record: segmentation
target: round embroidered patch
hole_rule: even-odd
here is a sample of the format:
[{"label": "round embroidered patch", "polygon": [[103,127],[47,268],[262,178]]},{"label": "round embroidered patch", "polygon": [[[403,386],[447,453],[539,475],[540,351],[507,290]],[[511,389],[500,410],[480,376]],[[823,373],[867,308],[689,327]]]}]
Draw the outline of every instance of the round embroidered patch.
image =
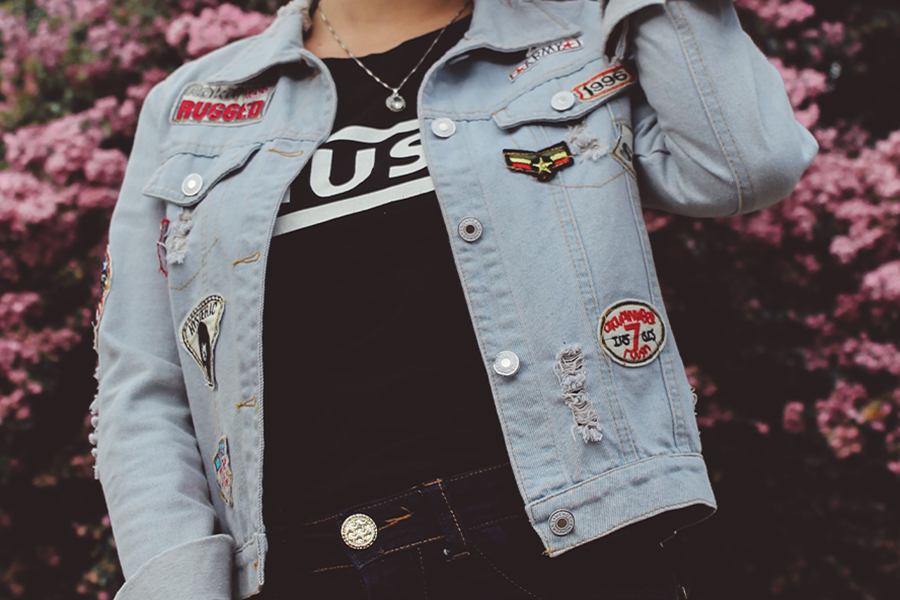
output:
[{"label": "round embroidered patch", "polygon": [[665,324],[659,312],[648,303],[638,300],[628,300],[616,302],[605,310],[599,322],[598,335],[602,348],[613,361],[625,367],[639,367],[650,363],[658,356],[666,341],[666,331]]}]

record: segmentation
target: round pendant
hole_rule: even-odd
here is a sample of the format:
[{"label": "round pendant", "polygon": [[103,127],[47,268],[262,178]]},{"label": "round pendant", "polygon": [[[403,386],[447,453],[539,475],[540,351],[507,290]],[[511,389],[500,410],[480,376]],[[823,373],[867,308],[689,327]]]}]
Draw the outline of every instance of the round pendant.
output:
[{"label": "round pendant", "polygon": [[398,94],[399,93],[394,92],[386,101],[386,105],[391,111],[396,112],[400,112],[406,108],[406,103],[403,97]]}]

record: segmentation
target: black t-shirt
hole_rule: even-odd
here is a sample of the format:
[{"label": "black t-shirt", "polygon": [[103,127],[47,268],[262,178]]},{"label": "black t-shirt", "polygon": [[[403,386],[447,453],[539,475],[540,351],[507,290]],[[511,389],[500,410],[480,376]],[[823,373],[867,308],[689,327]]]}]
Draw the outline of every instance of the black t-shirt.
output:
[{"label": "black t-shirt", "polygon": [[[338,111],[332,135],[323,143],[291,186],[289,199],[281,205],[267,265],[263,336],[265,409],[264,504],[268,527],[287,527],[407,488],[427,480],[508,461],[482,357],[472,327],[441,212],[421,146],[416,109],[416,95],[426,70],[459,40],[468,27],[468,17],[452,25],[400,91],[408,106],[394,114],[384,105],[389,93],[350,59],[325,59],[338,89]],[[438,34],[434,32],[362,60],[378,77],[395,86],[409,73]]]}]

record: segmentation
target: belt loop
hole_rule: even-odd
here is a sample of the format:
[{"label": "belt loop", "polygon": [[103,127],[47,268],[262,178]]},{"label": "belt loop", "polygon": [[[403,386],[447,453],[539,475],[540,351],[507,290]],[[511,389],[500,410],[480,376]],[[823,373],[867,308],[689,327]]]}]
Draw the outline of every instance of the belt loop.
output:
[{"label": "belt loop", "polygon": [[444,553],[448,560],[454,560],[469,555],[468,542],[458,517],[449,500],[443,480],[439,479],[423,484],[422,488],[427,497],[444,534],[446,542]]}]

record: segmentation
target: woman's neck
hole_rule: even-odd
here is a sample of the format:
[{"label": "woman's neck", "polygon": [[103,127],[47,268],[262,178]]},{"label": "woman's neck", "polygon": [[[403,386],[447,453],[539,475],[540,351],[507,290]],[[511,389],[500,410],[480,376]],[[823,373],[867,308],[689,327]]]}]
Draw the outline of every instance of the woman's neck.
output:
[{"label": "woman's neck", "polygon": [[[358,57],[387,51],[406,41],[444,27],[465,4],[468,0],[321,0],[318,10],[312,17],[312,27],[305,42],[306,48],[321,58],[346,58],[347,54],[336,41],[321,17],[322,10],[337,34],[352,53]],[[461,14],[460,18],[470,13],[473,9],[470,3]]]}]

